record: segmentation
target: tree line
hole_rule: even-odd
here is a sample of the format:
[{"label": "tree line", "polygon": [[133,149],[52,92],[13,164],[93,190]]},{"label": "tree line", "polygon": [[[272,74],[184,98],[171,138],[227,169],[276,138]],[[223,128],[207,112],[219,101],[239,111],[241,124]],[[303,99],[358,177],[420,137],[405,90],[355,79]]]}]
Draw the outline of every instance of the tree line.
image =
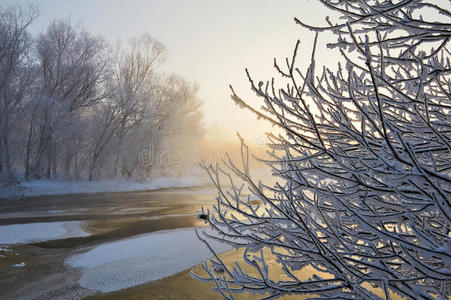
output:
[{"label": "tree line", "polygon": [[164,45],[148,35],[132,38],[126,43],[110,44],[102,37],[91,33],[67,20],[54,19],[43,32],[32,35],[28,29],[38,16],[38,9],[32,7],[25,9],[19,6],[0,8],[0,185],[10,185],[22,180],[61,177],[75,179],[86,178],[93,180],[105,177],[124,176],[128,178],[150,177],[155,168],[150,164],[141,164],[139,158],[141,151],[151,148],[154,154],[172,147],[184,148],[193,146],[202,133],[202,118],[197,86],[174,74],[166,74],[157,68],[165,61],[166,53]]}]

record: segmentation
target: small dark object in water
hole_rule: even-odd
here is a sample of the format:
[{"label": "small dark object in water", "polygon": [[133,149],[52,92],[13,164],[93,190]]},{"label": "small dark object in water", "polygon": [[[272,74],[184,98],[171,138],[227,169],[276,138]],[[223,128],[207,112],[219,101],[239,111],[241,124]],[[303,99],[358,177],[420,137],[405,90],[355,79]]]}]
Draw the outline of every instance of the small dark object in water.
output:
[{"label": "small dark object in water", "polygon": [[198,218],[206,221],[208,220],[208,215],[204,214],[200,214],[199,213]]},{"label": "small dark object in water", "polygon": [[220,273],[224,273],[225,269],[224,265],[218,263],[213,261],[213,270],[216,272]]}]

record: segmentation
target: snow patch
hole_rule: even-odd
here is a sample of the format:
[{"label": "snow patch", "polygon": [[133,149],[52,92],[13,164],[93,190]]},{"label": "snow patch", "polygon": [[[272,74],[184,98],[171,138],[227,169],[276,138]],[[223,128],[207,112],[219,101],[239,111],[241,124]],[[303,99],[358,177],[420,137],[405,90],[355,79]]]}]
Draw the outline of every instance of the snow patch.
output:
[{"label": "snow patch", "polygon": [[[196,236],[194,228],[156,232],[110,243],[102,244],[87,252],[73,256],[66,261],[72,267],[82,269],[83,273],[79,281],[80,285],[85,288],[105,293],[119,290],[160,279],[185,270],[206,260],[212,256],[211,252]],[[230,246],[211,240],[211,245],[216,252],[220,253],[229,250]],[[201,229],[201,230],[213,235],[213,231],[209,229]]]},{"label": "snow patch", "polygon": [[35,242],[39,242],[58,239],[76,237],[83,237],[91,235],[80,228],[83,222],[77,221],[70,221],[68,222],[50,222],[40,223],[18,224],[0,226],[0,244],[6,245],[11,244],[25,244]]},{"label": "snow patch", "polygon": [[26,265],[25,262],[22,262],[18,264],[14,264],[13,267],[24,267]]}]

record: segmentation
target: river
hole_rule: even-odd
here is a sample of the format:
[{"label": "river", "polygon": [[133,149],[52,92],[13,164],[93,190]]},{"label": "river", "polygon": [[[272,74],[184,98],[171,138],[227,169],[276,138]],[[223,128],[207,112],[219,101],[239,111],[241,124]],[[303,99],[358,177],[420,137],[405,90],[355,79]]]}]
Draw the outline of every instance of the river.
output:
[{"label": "river", "polygon": [[[186,235],[194,233],[191,228],[204,225],[196,217],[202,206],[213,206],[216,192],[210,185],[201,187],[164,189],[155,191],[116,193],[106,193],[44,196],[0,201],[0,236],[0,242],[0,248],[0,298],[5,299],[80,298],[115,292],[113,288],[103,290],[95,285],[83,284],[83,280],[92,280],[73,262],[74,257],[80,261],[86,258],[87,253],[104,250],[109,255],[127,247],[123,241],[129,241],[132,236],[136,245],[145,245],[146,241],[156,241],[153,247],[159,245],[160,249],[153,254],[135,248],[134,252],[127,251],[127,259],[133,260],[134,268],[152,260],[154,255],[166,252],[164,247],[171,248],[169,244],[165,247],[163,234],[170,234],[179,239],[186,238],[189,243],[195,242]],[[25,240],[18,244],[16,240],[27,234],[35,237],[40,236],[40,240]],[[179,268],[188,269],[191,265],[179,264],[167,272],[183,271]],[[142,280],[132,284],[128,283],[119,288],[129,289],[136,285],[141,285],[146,282]],[[126,271],[122,267],[117,270],[119,278],[126,277]],[[108,278],[107,274],[102,274],[102,269],[96,269],[100,274],[99,278]],[[66,235],[59,236],[55,229],[62,230]],[[100,254],[99,259],[105,259],[106,255]],[[115,260],[125,260],[122,256]],[[194,260],[193,264],[200,263]],[[188,255],[185,260],[190,260]]]}]

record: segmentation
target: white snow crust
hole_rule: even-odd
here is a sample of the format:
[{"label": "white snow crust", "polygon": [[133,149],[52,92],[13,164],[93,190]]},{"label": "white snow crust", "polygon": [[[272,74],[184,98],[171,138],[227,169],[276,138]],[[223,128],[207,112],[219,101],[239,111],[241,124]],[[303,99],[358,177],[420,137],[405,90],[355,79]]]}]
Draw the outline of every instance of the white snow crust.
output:
[{"label": "white snow crust", "polygon": [[[187,269],[198,264],[212,256],[211,252],[196,236],[194,228],[165,231],[161,231],[100,245],[87,252],[73,256],[66,261],[71,267],[81,268],[83,273],[79,281],[80,285],[85,288],[105,293],[123,289],[163,278]],[[211,246],[218,253],[231,249],[228,245],[212,241]],[[201,228],[211,235],[211,230]]]},{"label": "white snow crust", "polygon": [[24,181],[17,185],[2,189],[0,189],[0,198],[13,198],[19,196],[33,196],[52,195],[73,194],[90,193],[113,192],[126,192],[152,190],[167,188],[175,188],[197,186],[203,183],[198,179],[193,177],[159,177],[150,181],[140,182],[130,181],[123,178],[94,181],[70,181],[48,180],[40,180]]},{"label": "white snow crust", "polygon": [[46,222],[40,223],[18,224],[0,226],[0,245],[19,244],[25,244],[35,242],[39,242],[58,239],[76,237],[83,237],[91,235],[84,231],[81,226],[83,222],[77,221],[69,221],[67,222]]}]

